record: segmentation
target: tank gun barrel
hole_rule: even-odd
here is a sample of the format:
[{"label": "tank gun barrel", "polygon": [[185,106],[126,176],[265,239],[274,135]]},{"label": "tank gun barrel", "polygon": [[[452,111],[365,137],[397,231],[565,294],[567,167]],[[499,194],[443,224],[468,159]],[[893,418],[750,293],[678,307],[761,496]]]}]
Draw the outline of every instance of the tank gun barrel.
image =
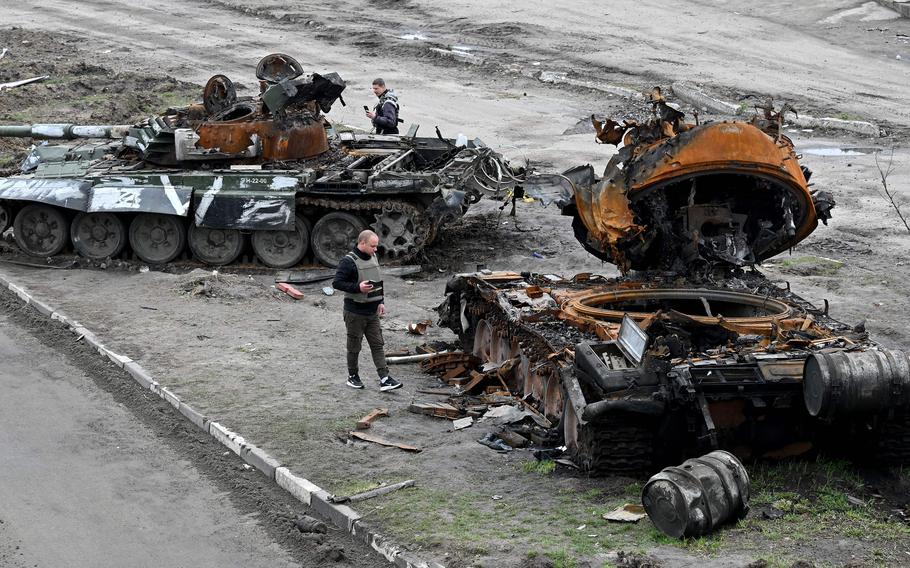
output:
[{"label": "tank gun barrel", "polygon": [[8,125],[0,125],[0,137],[14,137],[44,139],[63,139],[96,138],[117,139],[127,135],[130,125],[79,125],[67,123],[54,124]]}]

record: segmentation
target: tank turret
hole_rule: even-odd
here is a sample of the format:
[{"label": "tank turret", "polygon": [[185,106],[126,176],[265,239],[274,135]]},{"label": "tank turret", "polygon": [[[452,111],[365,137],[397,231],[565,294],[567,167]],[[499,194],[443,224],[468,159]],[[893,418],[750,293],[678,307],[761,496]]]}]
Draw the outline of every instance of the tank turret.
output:
[{"label": "tank turret", "polygon": [[205,86],[201,102],[169,110],[129,126],[54,124],[0,126],[0,136],[71,140],[77,143],[37,144],[20,167],[20,175],[0,179],[0,233],[13,225],[15,241],[26,254],[46,258],[66,252],[71,245],[82,256],[97,260],[131,254],[147,264],[161,265],[188,253],[206,265],[230,264],[249,251],[263,265],[279,268],[292,267],[311,254],[314,261],[333,267],[354,243],[359,232],[369,227],[380,236],[380,254],[386,262],[411,260],[434,239],[441,225],[463,216],[469,205],[485,194],[497,195],[513,189],[518,181],[498,155],[480,142],[416,136],[416,126],[407,137],[335,132],[325,115],[341,97],[346,84],[337,73],[304,73],[302,66],[289,55],[271,54],[258,64],[259,94],[239,97],[230,78],[215,74]]}]

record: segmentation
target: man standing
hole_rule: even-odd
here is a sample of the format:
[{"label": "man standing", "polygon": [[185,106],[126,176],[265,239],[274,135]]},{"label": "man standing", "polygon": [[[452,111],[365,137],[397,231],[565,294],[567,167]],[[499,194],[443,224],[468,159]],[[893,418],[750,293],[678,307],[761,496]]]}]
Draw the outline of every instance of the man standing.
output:
[{"label": "man standing", "polygon": [[399,107],[397,96],[392,90],[386,88],[386,84],[382,78],[375,78],[372,83],[372,90],[379,100],[373,111],[366,110],[366,115],[371,119],[377,134],[399,134],[398,125],[399,121],[398,117]]},{"label": "man standing", "polygon": [[379,378],[380,391],[387,391],[399,388],[403,385],[394,378],[390,376],[384,353],[384,345],[379,317],[385,314],[385,308],[383,300],[383,283],[380,276],[379,264],[376,254],[379,242],[378,236],[372,230],[364,230],[359,234],[356,247],[344,256],[338,265],[332,287],[345,293],[343,314],[347,335],[347,363],[349,376],[346,383],[350,388],[361,389],[365,388],[358,374],[359,360],[363,337],[366,337]]}]

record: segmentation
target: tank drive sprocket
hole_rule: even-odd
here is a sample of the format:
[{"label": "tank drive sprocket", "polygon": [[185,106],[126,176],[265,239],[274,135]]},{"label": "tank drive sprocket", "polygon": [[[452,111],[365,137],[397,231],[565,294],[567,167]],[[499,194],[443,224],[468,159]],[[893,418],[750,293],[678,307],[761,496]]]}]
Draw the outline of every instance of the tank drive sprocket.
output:
[{"label": "tank drive sprocket", "polygon": [[[434,228],[421,206],[398,200],[369,200],[355,201],[312,198],[306,197],[297,199],[298,205],[331,211],[314,224],[311,241],[315,258],[327,266],[335,266],[350,249],[359,232],[369,227],[380,236],[379,256],[383,262],[403,262],[414,258],[430,239]],[[365,223],[364,218],[376,219],[372,225]]]}]

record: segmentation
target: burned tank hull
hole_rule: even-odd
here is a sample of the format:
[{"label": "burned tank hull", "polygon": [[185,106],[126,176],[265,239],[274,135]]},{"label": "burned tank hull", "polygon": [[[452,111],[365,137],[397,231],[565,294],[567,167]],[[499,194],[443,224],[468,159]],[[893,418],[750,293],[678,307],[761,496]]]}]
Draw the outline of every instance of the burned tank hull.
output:
[{"label": "burned tank hull", "polygon": [[[823,448],[842,453],[856,451],[866,459],[891,464],[910,464],[910,374],[906,353],[882,349],[865,334],[837,321],[788,290],[779,288],[756,272],[720,286],[652,276],[609,280],[585,273],[568,280],[552,275],[494,273],[459,276],[450,282],[445,303],[440,308],[441,320],[460,336],[464,345],[483,361],[511,367],[509,389],[534,405],[557,426],[578,467],[591,474],[641,474],[716,449],[729,450],[743,459],[780,458]],[[851,382],[865,384],[865,389],[845,388]],[[850,376],[850,369],[861,368],[861,378]]]},{"label": "burned tank hull", "polygon": [[380,237],[380,255],[387,261],[408,261],[433,241],[440,227],[464,214],[472,202],[515,186],[516,178],[496,176],[510,171],[501,157],[478,141],[457,141],[438,137],[382,136],[340,131],[323,116],[341,96],[345,83],[336,73],[303,75],[298,63],[284,54],[265,57],[257,70],[261,91],[257,97],[238,98],[229,79],[218,74],[207,83],[201,103],[168,111],[133,125],[78,125],[64,124],[0,126],[0,135],[71,141],[35,146],[22,165],[20,174],[0,179],[0,230],[12,228],[17,244],[26,254],[48,258],[72,249],[86,257],[99,260],[131,252],[142,261],[158,265],[189,256],[211,265],[231,264],[249,249],[262,265],[286,269],[308,258],[329,266],[335,266],[363,229],[372,228]]}]

